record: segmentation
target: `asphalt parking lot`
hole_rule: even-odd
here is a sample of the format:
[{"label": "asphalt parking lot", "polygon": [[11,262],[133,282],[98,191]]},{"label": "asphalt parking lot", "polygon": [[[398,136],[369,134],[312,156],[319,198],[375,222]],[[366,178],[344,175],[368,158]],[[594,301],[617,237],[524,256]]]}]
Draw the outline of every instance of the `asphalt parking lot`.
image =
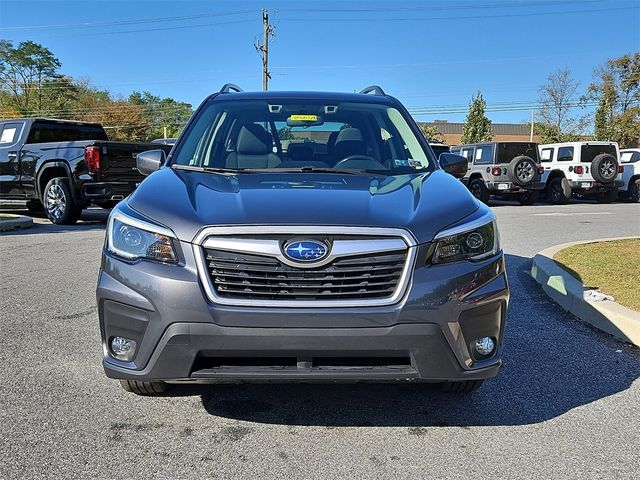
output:
[{"label": "asphalt parking lot", "polygon": [[504,347],[505,366],[500,375],[473,395],[458,397],[411,385],[272,385],[206,386],[174,389],[164,397],[146,398],[128,394],[102,373],[100,342],[94,292],[106,219],[105,211],[85,210],[84,221],[76,226],[56,227],[40,219],[34,228],[0,236],[0,377],[2,384],[0,391],[0,478],[337,478],[637,478],[640,450],[640,352],[573,319],[548,300],[528,274],[532,255],[545,247],[574,240],[640,234],[640,209],[639,205],[574,203],[564,206],[538,205],[529,208],[502,203],[495,205],[507,260],[512,299]]}]

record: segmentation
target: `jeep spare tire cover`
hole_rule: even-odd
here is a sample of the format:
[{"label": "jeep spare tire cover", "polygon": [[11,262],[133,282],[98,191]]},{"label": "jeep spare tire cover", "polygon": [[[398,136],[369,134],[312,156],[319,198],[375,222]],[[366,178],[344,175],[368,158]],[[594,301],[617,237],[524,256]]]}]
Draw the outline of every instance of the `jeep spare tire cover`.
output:
[{"label": "jeep spare tire cover", "polygon": [[519,186],[527,186],[534,182],[536,174],[537,166],[534,160],[530,157],[522,155],[514,158],[507,166],[507,173],[512,182]]},{"label": "jeep spare tire cover", "polygon": [[618,169],[619,165],[617,159],[612,155],[604,153],[596,156],[592,162],[591,167],[591,174],[595,181],[602,183],[609,183],[613,181],[618,174]]}]

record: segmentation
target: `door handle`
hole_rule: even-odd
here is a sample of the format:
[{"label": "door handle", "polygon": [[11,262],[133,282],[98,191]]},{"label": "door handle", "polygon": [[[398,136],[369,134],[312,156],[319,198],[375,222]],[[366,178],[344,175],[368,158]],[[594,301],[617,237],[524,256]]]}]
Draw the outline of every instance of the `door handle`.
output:
[{"label": "door handle", "polygon": [[8,159],[9,161],[13,161],[17,159],[17,152],[15,151],[12,151],[8,152]]}]

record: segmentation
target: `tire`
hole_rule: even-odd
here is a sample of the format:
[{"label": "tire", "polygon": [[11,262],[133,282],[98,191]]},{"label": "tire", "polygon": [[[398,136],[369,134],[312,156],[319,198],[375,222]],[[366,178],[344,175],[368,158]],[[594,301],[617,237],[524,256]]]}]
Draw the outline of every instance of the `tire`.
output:
[{"label": "tire", "polygon": [[70,225],[76,223],[81,214],[82,208],[74,202],[67,178],[60,177],[51,179],[45,187],[43,194],[44,205],[47,216],[52,223],[60,225]]},{"label": "tire", "polygon": [[618,174],[619,163],[615,157],[609,154],[598,154],[591,163],[591,174],[594,179],[595,180],[600,183],[610,183],[614,181]]},{"label": "tire", "polygon": [[490,197],[490,193],[486,186],[481,178],[474,178],[469,184],[469,189],[473,196],[480,201],[486,204],[488,204]]},{"label": "tire", "polygon": [[96,201],[95,204],[99,207],[105,209],[111,209],[120,202],[119,201],[113,200],[102,200],[100,201]]},{"label": "tire", "polygon": [[518,195],[518,202],[522,205],[532,205],[538,201],[539,197],[539,191],[535,190],[531,190]]},{"label": "tire", "polygon": [[617,200],[618,194],[618,189],[615,188],[608,191],[599,193],[596,198],[599,203],[605,203],[603,204],[611,203]]},{"label": "tire", "polygon": [[563,187],[562,183],[564,178],[560,177],[556,177],[549,183],[547,191],[549,201],[553,204],[559,205],[568,203],[571,198],[566,196]]},{"label": "tire", "polygon": [[507,166],[507,173],[511,181],[518,186],[524,187],[529,185],[534,182],[535,178],[536,178],[537,166],[534,160],[527,156],[522,155],[514,158]]},{"label": "tire", "polygon": [[461,394],[468,393],[472,392],[480,388],[483,384],[485,380],[469,380],[465,381],[453,382],[448,382],[440,384],[440,390],[444,392]]},{"label": "tire", "polygon": [[37,199],[29,199],[26,203],[26,207],[29,212],[32,213],[40,213],[44,212],[44,207],[42,203]]},{"label": "tire", "polygon": [[139,395],[151,395],[158,394],[162,393],[166,391],[167,384],[163,382],[148,382],[131,380],[127,380],[121,379],[120,383],[122,387],[125,391]]},{"label": "tire", "polygon": [[629,185],[629,191],[628,189],[629,194],[628,198],[630,202],[636,203],[640,203],[640,179],[637,179]]}]

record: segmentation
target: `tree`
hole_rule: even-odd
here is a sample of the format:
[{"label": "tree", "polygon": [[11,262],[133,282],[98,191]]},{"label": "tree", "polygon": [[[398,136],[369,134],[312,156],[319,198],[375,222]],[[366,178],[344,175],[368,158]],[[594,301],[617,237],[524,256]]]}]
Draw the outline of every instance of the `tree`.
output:
[{"label": "tree", "polygon": [[178,136],[182,128],[186,124],[192,113],[192,106],[184,102],[179,102],[171,98],[162,98],[153,95],[149,92],[134,92],[128,98],[129,103],[142,107],[146,115],[149,126],[148,137],[162,137],[164,134],[164,127],[167,127],[167,135],[170,137]]},{"label": "tree", "polygon": [[5,96],[4,101],[9,100],[9,105],[2,105],[6,107],[12,107],[25,114],[31,112],[40,113],[44,106],[43,100],[45,95],[44,89],[46,83],[50,87],[62,76],[57,72],[61,65],[60,61],[46,47],[31,41],[24,41],[14,48],[13,43],[7,40],[0,40],[0,88],[10,93],[8,100]]},{"label": "tree", "polygon": [[482,142],[487,141],[491,141],[493,136],[491,122],[485,115],[486,103],[479,90],[474,98],[471,100],[468,113],[463,126],[463,132],[461,142],[465,144]]},{"label": "tree", "polygon": [[441,133],[436,126],[425,123],[420,123],[419,126],[422,133],[427,140],[431,142],[443,142],[443,137]]},{"label": "tree", "polygon": [[542,143],[565,142],[580,139],[580,131],[583,127],[583,121],[577,116],[572,114],[572,110],[579,105],[576,95],[580,84],[571,77],[570,69],[563,69],[552,73],[547,78],[547,82],[539,87],[540,97],[539,101],[541,105],[539,114],[542,121],[536,133],[540,134]]},{"label": "tree", "polygon": [[598,104],[594,118],[594,135],[596,140],[615,141],[626,148],[640,145],[640,51],[632,55],[628,54],[618,58],[610,60],[595,71],[595,80],[589,87],[583,100],[597,100]]}]

